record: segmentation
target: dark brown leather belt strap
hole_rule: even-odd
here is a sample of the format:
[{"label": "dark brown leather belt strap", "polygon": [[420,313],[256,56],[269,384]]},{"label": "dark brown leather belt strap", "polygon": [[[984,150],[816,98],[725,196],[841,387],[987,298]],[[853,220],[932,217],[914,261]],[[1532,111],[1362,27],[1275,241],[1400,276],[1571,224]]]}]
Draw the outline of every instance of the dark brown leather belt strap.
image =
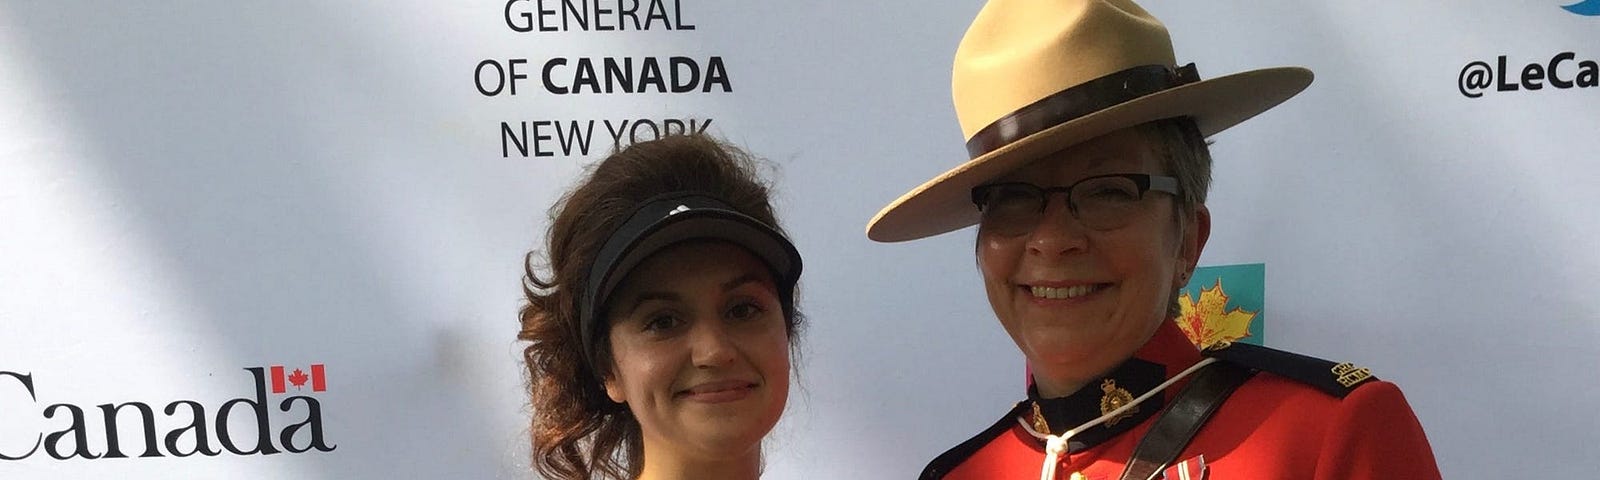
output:
[{"label": "dark brown leather belt strap", "polygon": [[1149,480],[1174,461],[1206,421],[1234,390],[1254,374],[1253,370],[1227,362],[1217,362],[1203,368],[1179,393],[1170,407],[1164,410],[1136,447],[1121,477],[1122,480]]}]

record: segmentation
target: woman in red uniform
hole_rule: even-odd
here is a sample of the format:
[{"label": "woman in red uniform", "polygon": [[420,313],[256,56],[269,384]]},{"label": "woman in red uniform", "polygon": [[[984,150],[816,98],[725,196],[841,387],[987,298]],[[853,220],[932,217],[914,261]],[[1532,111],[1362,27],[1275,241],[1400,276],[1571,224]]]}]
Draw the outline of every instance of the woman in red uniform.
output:
[{"label": "woman in red uniform", "polygon": [[971,158],[885,207],[867,226],[870,239],[889,242],[913,240],[978,224],[976,255],[989,301],[1000,323],[1026,357],[1032,373],[1028,396],[989,428],[930,462],[922,478],[973,479],[1059,478],[1284,479],[1439,478],[1424,432],[1398,389],[1361,368],[1249,345],[1214,344],[1197,349],[1173,322],[1178,290],[1188,282],[1209,236],[1212,220],[1205,204],[1212,164],[1205,138],[1287,100],[1311,83],[1311,71],[1295,67],[1268,68],[1201,81],[1193,65],[1178,66],[1164,25],[1129,0],[991,0],[977,16],[956,53],[952,94]]}]

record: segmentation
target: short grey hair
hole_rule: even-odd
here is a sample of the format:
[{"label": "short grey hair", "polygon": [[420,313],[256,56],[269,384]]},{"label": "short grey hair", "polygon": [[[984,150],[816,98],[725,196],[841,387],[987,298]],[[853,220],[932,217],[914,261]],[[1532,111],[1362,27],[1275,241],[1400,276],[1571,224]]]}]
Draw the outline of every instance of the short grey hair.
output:
[{"label": "short grey hair", "polygon": [[[1162,169],[1177,179],[1180,191],[1175,200],[1174,216],[1181,231],[1183,227],[1183,220],[1205,203],[1212,179],[1212,167],[1213,163],[1208,144],[1192,117],[1178,117],[1154,121],[1139,126],[1140,131],[1154,139],[1158,154],[1161,158]],[[1177,318],[1182,311],[1178,301],[1182,286],[1171,293],[1168,314],[1169,320]]]},{"label": "short grey hair", "polygon": [[1178,212],[1187,215],[1205,203],[1212,179],[1212,159],[1207,142],[1191,117],[1175,117],[1142,124],[1139,129],[1155,137],[1163,169],[1178,180],[1181,192],[1178,196]]}]

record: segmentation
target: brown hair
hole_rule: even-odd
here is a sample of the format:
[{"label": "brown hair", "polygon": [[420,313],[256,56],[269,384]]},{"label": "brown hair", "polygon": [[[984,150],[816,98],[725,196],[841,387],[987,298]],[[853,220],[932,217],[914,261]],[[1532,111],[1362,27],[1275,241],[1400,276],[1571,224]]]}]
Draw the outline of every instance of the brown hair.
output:
[{"label": "brown hair", "polygon": [[[696,191],[715,196],[742,213],[778,229],[769,197],[769,187],[757,176],[754,159],[737,148],[703,135],[680,135],[630,145],[593,165],[585,178],[550,209],[551,222],[544,253],[548,264],[548,278],[535,273],[535,252],[525,256],[523,288],[528,303],[521,309],[518,339],[529,342],[523,353],[531,392],[533,465],[539,474],[555,479],[636,478],[642,467],[642,443],[640,426],[626,405],[610,401],[600,380],[611,375],[612,361],[608,337],[609,325],[604,323],[590,359],[583,358],[578,314],[580,298],[598,249],[639,203],[658,194],[680,191]],[[802,321],[791,298],[782,299],[791,348]]]}]

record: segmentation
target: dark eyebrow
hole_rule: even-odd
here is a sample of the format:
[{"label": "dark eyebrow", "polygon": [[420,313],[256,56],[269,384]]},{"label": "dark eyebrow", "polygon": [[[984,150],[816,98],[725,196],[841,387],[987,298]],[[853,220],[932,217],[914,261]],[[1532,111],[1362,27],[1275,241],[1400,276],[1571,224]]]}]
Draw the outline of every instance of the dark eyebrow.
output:
[{"label": "dark eyebrow", "polygon": [[730,291],[749,283],[764,282],[768,277],[756,272],[750,272],[723,283],[722,286],[723,291]]},{"label": "dark eyebrow", "polygon": [[666,292],[642,292],[632,299],[632,302],[625,311],[621,312],[621,316],[629,316],[643,304],[648,301],[655,300],[670,302],[682,302],[682,296],[674,292]]},{"label": "dark eyebrow", "polygon": [[[621,312],[622,317],[630,315],[646,302],[654,300],[669,302],[683,302],[683,296],[675,292],[667,291],[647,291],[640,293],[632,299],[626,310]],[[766,283],[767,277],[757,272],[750,272],[723,283],[721,287],[724,292],[730,291],[750,283]]]}]

